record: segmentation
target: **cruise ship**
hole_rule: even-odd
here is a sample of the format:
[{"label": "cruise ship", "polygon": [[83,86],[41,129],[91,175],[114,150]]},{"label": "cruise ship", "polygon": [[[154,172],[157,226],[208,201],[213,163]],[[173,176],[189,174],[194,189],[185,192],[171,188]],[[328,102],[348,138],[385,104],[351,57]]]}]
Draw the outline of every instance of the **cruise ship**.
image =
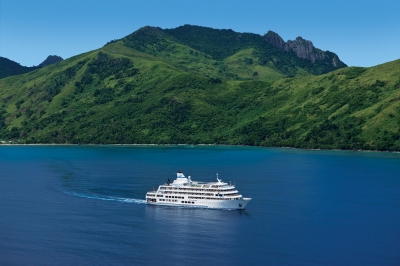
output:
[{"label": "cruise ship", "polygon": [[228,184],[219,179],[217,173],[217,182],[202,182],[192,181],[190,175],[186,178],[182,172],[177,172],[177,178],[171,183],[169,179],[165,184],[159,186],[157,190],[150,191],[146,193],[146,202],[149,204],[170,206],[191,207],[217,209],[244,209],[251,199],[242,197],[235,188],[235,185]]}]

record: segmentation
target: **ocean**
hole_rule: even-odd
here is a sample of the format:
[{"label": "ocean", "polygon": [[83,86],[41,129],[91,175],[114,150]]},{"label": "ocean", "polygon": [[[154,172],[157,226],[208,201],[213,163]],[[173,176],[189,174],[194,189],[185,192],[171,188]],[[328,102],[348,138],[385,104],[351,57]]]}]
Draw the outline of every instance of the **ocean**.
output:
[{"label": "ocean", "polygon": [[[70,146],[44,145],[32,146],[2,145],[0,149],[0,265],[400,265],[400,153],[306,150],[278,148],[216,146],[150,146],[110,145]],[[216,172],[224,182],[234,183],[241,194],[252,199],[244,211],[213,210],[155,206],[147,205],[144,200],[146,192],[176,177],[177,170],[197,181],[216,181]]]}]

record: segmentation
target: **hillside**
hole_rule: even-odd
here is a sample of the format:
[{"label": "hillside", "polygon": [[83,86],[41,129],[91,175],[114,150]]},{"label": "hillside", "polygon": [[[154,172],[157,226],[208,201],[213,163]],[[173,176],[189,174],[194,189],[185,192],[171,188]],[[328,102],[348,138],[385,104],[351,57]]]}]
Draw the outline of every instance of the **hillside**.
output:
[{"label": "hillside", "polygon": [[28,67],[22,66],[16,62],[13,61],[9,59],[2,57],[0,57],[0,79],[6,77],[14,75],[18,75],[21,74],[26,73],[35,69],[37,67]]},{"label": "hillside", "polygon": [[[190,71],[198,70],[192,66],[194,62],[201,62],[209,65],[214,64],[218,73],[213,73],[232,79],[238,79],[237,73],[233,72],[226,63],[227,59],[236,55],[243,51],[249,51],[246,57],[238,58],[245,66],[252,69],[256,66],[263,69],[269,69],[287,77],[312,74],[322,74],[347,66],[341,62],[336,54],[329,52],[324,52],[314,47],[311,42],[297,38],[295,44],[283,47],[275,45],[274,38],[281,39],[277,34],[269,32],[263,36],[251,33],[240,33],[229,30],[221,30],[197,26],[185,25],[174,29],[163,29],[147,26],[125,37],[122,41],[125,45],[140,51],[163,59],[170,63],[176,59],[176,63]],[[198,74],[204,74],[203,68]],[[186,49],[182,55],[182,48]],[[294,43],[289,40],[289,44]]]},{"label": "hillside", "polygon": [[[76,56],[22,75],[0,79],[0,139],[11,139],[26,143],[155,143],[161,144],[188,143],[194,144],[207,143],[243,145],[284,146],[309,148],[393,150],[400,150],[399,130],[400,124],[400,60],[370,68],[343,68],[321,75],[312,75],[312,71],[322,68],[304,67],[307,65],[286,65],[286,69],[296,69],[288,74],[271,62],[262,63],[258,46],[241,45],[222,54],[200,42],[197,48],[192,47],[189,36],[185,39],[179,34],[157,28],[145,27],[121,40],[112,41],[100,49]],[[287,59],[293,62],[308,60],[310,66],[318,61],[298,57],[295,53],[267,44],[268,49],[283,52],[273,55],[283,62]]]},{"label": "hillside", "polygon": [[6,58],[2,57],[0,57],[0,79],[3,78],[10,76],[22,74],[26,73],[45,66],[59,62],[63,60],[60,56],[50,55],[41,63],[37,66],[28,67],[22,66],[18,63]]}]

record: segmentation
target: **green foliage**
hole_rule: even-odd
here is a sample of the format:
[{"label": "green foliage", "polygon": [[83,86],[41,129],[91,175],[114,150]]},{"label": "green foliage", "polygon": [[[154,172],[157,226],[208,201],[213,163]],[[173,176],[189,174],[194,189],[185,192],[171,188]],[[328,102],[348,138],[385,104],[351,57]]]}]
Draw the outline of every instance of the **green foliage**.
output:
[{"label": "green foliage", "polygon": [[123,39],[124,44],[128,46],[137,50],[155,55],[157,54],[157,52],[165,50],[169,46],[169,42],[165,38],[165,34],[162,29],[153,27],[146,26],[129,35]]},{"label": "green foliage", "polygon": [[62,88],[74,78],[78,70],[82,68],[88,60],[84,60],[79,62],[73,66],[68,68],[67,69],[60,72],[56,75],[49,79],[43,89],[47,94],[45,98],[46,100],[51,101],[53,97],[60,93]]},{"label": "green foliage", "polygon": [[[195,62],[199,51],[203,54],[217,61],[220,74],[225,74],[228,79],[237,79],[237,75],[233,73],[224,73],[228,68],[221,62],[239,52],[250,48],[254,49],[253,55],[262,66],[270,68],[272,67],[288,77],[293,77],[299,74],[299,69],[303,69],[306,73],[313,74],[323,74],[346,66],[337,57],[333,52],[326,51],[324,59],[313,62],[307,59],[298,58],[293,51],[284,51],[272,46],[265,41],[261,35],[249,33],[239,33],[232,30],[221,30],[205,27],[189,25],[186,25],[172,29],[163,29],[152,27],[146,27],[142,28],[123,39],[124,44],[137,50],[157,56],[165,55],[165,59],[170,60],[173,55],[177,53],[177,45],[181,44],[191,48],[187,50]],[[243,61],[247,66],[254,65],[255,59],[246,56]],[[338,62],[337,67],[332,64],[333,60]],[[189,58],[185,57],[185,66]]]},{"label": "green foliage", "polygon": [[315,95],[320,93],[326,89],[323,87],[319,87],[317,88],[312,89],[311,93]]},{"label": "green foliage", "polygon": [[319,75],[347,66],[342,63],[336,67],[332,64],[332,60],[336,55],[328,51],[326,53],[327,56],[321,60],[316,60],[313,62],[307,59],[297,57],[293,51],[285,51],[271,46],[261,45],[254,52],[254,56],[259,58],[262,65],[272,64],[283,73],[289,77],[294,77],[297,73],[299,68],[306,70],[309,74]]},{"label": "green foliage", "polygon": [[0,57],[0,79],[10,76],[17,75],[29,72],[34,70],[38,68],[39,67],[28,67],[22,66],[19,64],[13,61],[3,57]]},{"label": "green foliage", "polygon": [[[126,75],[133,75],[137,72],[129,70],[133,65],[132,61],[126,58],[114,58],[102,52],[99,52],[96,58],[89,63],[87,70],[88,74],[96,74],[101,80],[112,75],[117,75],[123,71],[128,70]],[[82,80],[83,83],[88,84],[92,81],[90,77],[85,78],[89,80]],[[126,74],[122,73],[121,77]]]},{"label": "green foliage", "polygon": [[112,88],[103,88],[101,89],[96,89],[93,96],[95,97],[94,102],[97,104],[104,104],[113,100],[114,98],[114,92]]},{"label": "green foliage", "polygon": [[253,59],[251,58],[245,58],[244,62],[248,65],[254,64],[253,63]]},{"label": "green foliage", "polygon": [[358,77],[364,73],[367,69],[367,68],[356,67],[353,67],[349,68],[346,72],[346,78],[349,79],[353,79]]},{"label": "green foliage", "polygon": [[222,60],[236,53],[241,50],[261,44],[261,36],[255,34],[245,33],[238,33],[231,30],[226,30],[224,29],[220,30],[204,27],[188,25],[186,25],[173,29],[167,29],[163,31],[168,34],[180,42],[206,54],[210,55],[213,59]]},{"label": "green foliage", "polygon": [[[400,60],[372,68],[345,68],[324,75],[299,77],[299,73],[316,73],[325,69],[302,59],[297,59],[289,52],[279,51],[270,46],[262,46],[258,35],[236,33],[232,31],[223,31],[185,26],[174,30],[146,28],[123,40],[110,43],[99,50],[68,59],[55,66],[49,66],[28,74],[0,79],[0,139],[18,139],[23,143],[138,143],[174,144],[179,143],[198,144],[202,143],[240,145],[285,146],[305,148],[395,150],[400,150],[400,86],[399,78]],[[214,37],[208,40],[200,35],[188,37],[186,32],[208,33]],[[221,37],[234,44],[224,49],[217,45]],[[295,78],[283,78],[284,74]],[[191,47],[192,43],[197,43],[197,47]]]}]

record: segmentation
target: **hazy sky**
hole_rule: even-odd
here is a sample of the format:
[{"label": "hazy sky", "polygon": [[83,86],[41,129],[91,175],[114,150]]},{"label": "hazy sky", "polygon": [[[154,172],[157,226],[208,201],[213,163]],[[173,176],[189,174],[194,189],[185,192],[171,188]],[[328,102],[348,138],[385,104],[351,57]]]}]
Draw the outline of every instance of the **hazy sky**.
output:
[{"label": "hazy sky", "polygon": [[264,35],[269,29],[277,32],[285,41],[294,39],[299,36],[312,41],[317,48],[335,52],[341,60],[350,66],[373,66],[400,58],[400,0],[362,0],[313,0],[242,0],[211,0],[112,0],[0,0],[0,55],[26,66],[38,65],[49,55],[59,55],[65,59],[78,54],[102,47],[106,42],[123,37],[146,25],[168,28],[173,28],[186,24],[198,25],[222,29],[231,29],[238,32],[250,32]]}]

